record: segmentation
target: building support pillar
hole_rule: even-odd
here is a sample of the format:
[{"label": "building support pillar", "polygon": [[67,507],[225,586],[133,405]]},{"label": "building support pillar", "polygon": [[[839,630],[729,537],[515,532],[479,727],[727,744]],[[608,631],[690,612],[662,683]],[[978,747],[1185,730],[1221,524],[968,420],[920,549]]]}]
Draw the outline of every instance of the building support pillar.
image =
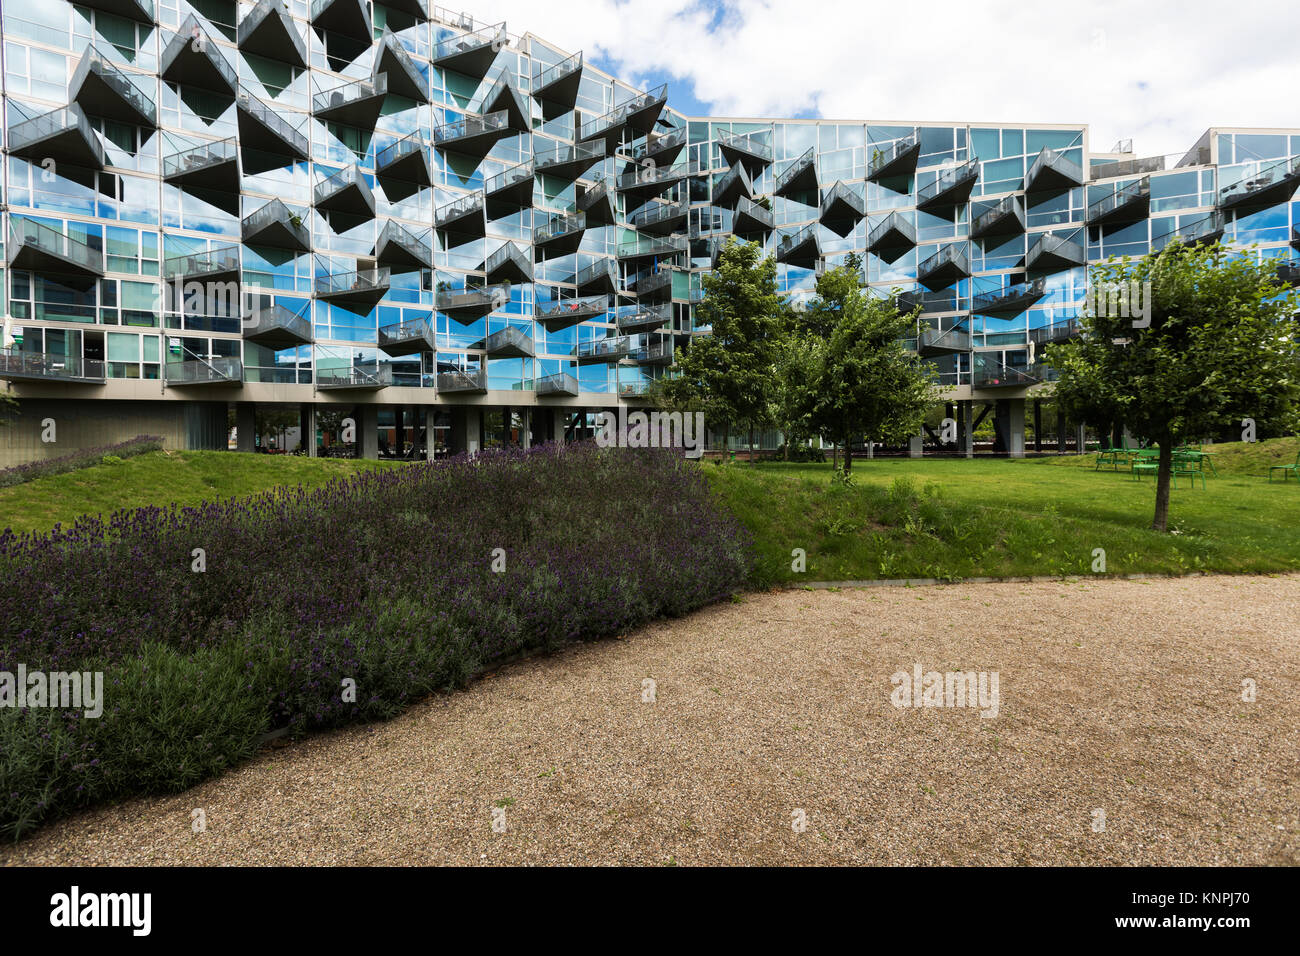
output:
[{"label": "building support pillar", "polygon": [[532,431],[532,409],[529,407],[520,407],[521,433],[521,447],[526,450],[531,447]]},{"label": "building support pillar", "polygon": [[256,425],[256,404],[251,402],[238,402],[236,412],[237,446],[237,452],[251,453],[255,451]]},{"label": "building support pillar", "polygon": [[468,406],[464,409],[465,421],[465,451],[472,456],[478,454],[482,446],[482,420],[481,409],[476,406]]},{"label": "building support pillar", "polygon": [[425,450],[425,461],[433,461],[435,456],[437,407],[432,405],[425,405],[424,410]]},{"label": "building support pillar", "polygon": [[965,407],[964,424],[963,428],[964,442],[964,453],[966,458],[973,459],[974,404],[972,401],[962,403]]},{"label": "building support pillar", "polygon": [[1034,446],[1035,453],[1042,453],[1042,430],[1041,399],[1035,398],[1033,402]]},{"label": "building support pillar", "polygon": [[318,456],[317,441],[317,411],[314,403],[301,403],[300,408],[300,449],[304,450],[307,456],[313,458]]},{"label": "building support pillar", "polygon": [[1076,427],[1076,453],[1080,455],[1086,454],[1086,425],[1080,422]]},{"label": "building support pillar", "polygon": [[378,415],[379,405],[372,403],[362,403],[358,409],[358,427],[359,433],[358,450],[360,458],[376,460],[379,456],[378,451]]},{"label": "building support pillar", "polygon": [[910,437],[909,444],[909,457],[914,458],[923,458],[924,427],[923,425],[919,433]]}]

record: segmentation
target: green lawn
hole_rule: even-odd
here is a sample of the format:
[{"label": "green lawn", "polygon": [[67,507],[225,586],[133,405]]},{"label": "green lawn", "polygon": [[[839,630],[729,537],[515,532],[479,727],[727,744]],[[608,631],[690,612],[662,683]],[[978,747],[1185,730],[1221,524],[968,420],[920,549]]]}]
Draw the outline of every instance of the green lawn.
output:
[{"label": "green lawn", "polygon": [[[702,464],[717,491],[754,534],[761,561],[755,583],[914,577],[949,579],[976,576],[1092,574],[1095,548],[1105,549],[1107,573],[1268,572],[1300,570],[1300,482],[1266,483],[1267,463],[1295,461],[1294,439],[1247,445],[1214,446],[1220,477],[1208,477],[1206,489],[1183,482],[1171,492],[1170,535],[1150,531],[1156,485],[1151,477],[1135,482],[1128,473],[1094,472],[1093,456],[1021,460],[905,459],[854,460],[853,487],[832,486],[830,464]],[[792,550],[806,551],[806,572],[792,571]]]},{"label": "green lawn", "polygon": [[280,485],[318,486],[335,477],[352,474],[360,469],[400,467],[399,463],[340,459],[319,459],[282,455],[245,454],[216,451],[162,451],[126,459],[117,464],[105,464],[0,489],[0,528],[9,527],[18,532],[47,530],[60,523],[67,524],[84,513],[108,514],[120,508],[177,503],[190,506],[214,499],[249,495]]}]

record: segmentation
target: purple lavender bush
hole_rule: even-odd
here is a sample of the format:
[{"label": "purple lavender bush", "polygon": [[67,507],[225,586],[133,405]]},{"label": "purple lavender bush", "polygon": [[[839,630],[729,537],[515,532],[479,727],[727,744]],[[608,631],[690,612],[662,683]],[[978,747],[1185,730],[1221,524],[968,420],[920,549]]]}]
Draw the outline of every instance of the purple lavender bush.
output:
[{"label": "purple lavender bush", "polygon": [[99,464],[107,457],[126,458],[162,449],[164,439],[157,436],[140,435],[119,443],[77,450],[66,455],[0,469],[0,488],[21,484],[39,478],[79,470]]},{"label": "purple lavender bush", "polygon": [[[0,832],[16,837],[52,815],[102,799],[184,788],[251,754],[264,732],[284,726],[294,733],[392,714],[429,692],[456,687],[509,656],[617,634],[659,616],[684,614],[742,587],[752,563],[749,536],[712,494],[697,467],[671,450],[605,449],[583,444],[502,451],[355,475],[310,491],[299,487],[192,507],[142,508],[87,518],[45,534],[0,533],[0,670],[104,670],[107,702],[98,720],[63,710],[0,708]],[[355,700],[344,697],[344,681],[355,681]]]}]

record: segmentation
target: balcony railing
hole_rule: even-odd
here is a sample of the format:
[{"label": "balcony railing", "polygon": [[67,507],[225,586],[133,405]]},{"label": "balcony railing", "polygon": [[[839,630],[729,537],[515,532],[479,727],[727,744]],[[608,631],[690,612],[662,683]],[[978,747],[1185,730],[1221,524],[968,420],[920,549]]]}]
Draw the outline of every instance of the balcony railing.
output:
[{"label": "balcony railing", "polygon": [[628,259],[671,256],[688,251],[689,240],[680,234],[661,237],[641,237],[635,240],[619,243],[617,254],[619,259]]},{"label": "balcony railing", "polygon": [[[315,185],[313,192],[315,205],[322,208],[334,208],[360,215],[373,216],[375,211],[375,202],[372,189],[358,166],[352,165],[341,169]],[[349,196],[355,200],[351,202],[345,201]]]},{"label": "balcony railing", "polygon": [[825,194],[821,205],[820,216],[822,224],[843,238],[865,217],[865,201],[850,186],[838,180]]},{"label": "balcony railing", "polygon": [[629,333],[648,332],[658,329],[670,322],[672,318],[672,308],[670,304],[654,305],[638,303],[630,306],[622,306],[615,309],[614,320],[621,331]]},{"label": "balcony railing", "polygon": [[101,384],[106,381],[105,364],[102,360],[87,359],[77,356],[25,351],[13,348],[0,349],[0,379],[23,381],[46,381],[76,383]]},{"label": "balcony railing", "polygon": [[92,43],[87,45],[68,87],[70,101],[75,101],[89,112],[135,125],[157,127],[157,110],[155,102],[130,76],[107,59]]},{"label": "balcony railing", "polygon": [[314,285],[317,297],[375,302],[389,290],[391,273],[388,267],[359,270],[316,276]]},{"label": "balcony railing", "polygon": [[1285,285],[1292,287],[1300,286],[1300,259],[1291,259],[1293,260],[1278,262],[1276,269],[1276,273],[1277,279]]},{"label": "balcony railing", "polygon": [[250,52],[299,66],[306,67],[308,60],[305,40],[293,24],[285,0],[259,0],[252,10],[240,20],[237,29],[237,45],[242,52]]},{"label": "balcony railing", "polygon": [[635,399],[640,398],[648,394],[652,385],[652,382],[639,381],[637,382],[627,382],[619,383],[618,388],[618,394],[621,399]]},{"label": "balcony railing", "polygon": [[968,330],[961,328],[942,330],[934,328],[922,328],[919,333],[917,341],[917,352],[923,356],[928,355],[945,354],[970,351],[972,346],[972,338]]},{"label": "balcony railing", "polygon": [[381,364],[376,361],[359,365],[326,367],[317,366],[315,374],[317,389],[348,389],[367,390],[380,389],[393,384],[393,368],[391,364]]},{"label": "balcony railing", "polygon": [[236,93],[239,84],[236,72],[220,48],[202,27],[196,15],[191,12],[183,22],[179,31],[171,35],[161,57],[160,73],[165,79],[226,94]]},{"label": "balcony railing", "polygon": [[243,219],[241,225],[242,238],[246,242],[290,248],[308,252],[311,247],[311,235],[304,212],[292,209],[279,199],[273,199]]},{"label": "balcony railing", "polygon": [[733,219],[733,230],[739,235],[749,235],[756,232],[770,233],[775,228],[774,215],[771,209],[753,200],[742,196],[738,200]]},{"label": "balcony railing", "polygon": [[168,362],[164,364],[164,380],[167,385],[177,386],[210,384],[228,386],[241,384],[243,380],[243,366],[240,358],[221,356],[208,359],[199,359],[176,362]]},{"label": "balcony railing", "polygon": [[975,388],[998,388],[1002,387],[1023,388],[1038,384],[1040,380],[1024,370],[1008,366],[985,354],[974,352],[972,383]]},{"label": "balcony railing", "polygon": [[816,169],[816,147],[811,147],[795,160],[777,177],[773,191],[775,195],[782,196],[798,191],[802,191],[816,188],[818,184]]},{"label": "balcony railing", "polygon": [[53,110],[14,124],[9,129],[9,150],[12,154],[42,160],[46,158],[65,159],[75,164],[102,169],[106,161],[102,144],[82,108],[74,104],[65,108]]},{"label": "balcony railing", "polygon": [[223,164],[236,162],[239,142],[236,137],[230,137],[219,141],[207,143],[170,154],[163,158],[163,177],[168,180],[187,177],[193,174],[198,174]]},{"label": "balcony railing", "polygon": [[670,165],[687,143],[687,127],[680,127],[661,133],[649,133],[645,141],[634,146],[629,155],[634,162],[643,163],[650,159],[661,165]]},{"label": "balcony railing", "polygon": [[579,382],[572,374],[561,372],[544,376],[535,380],[535,393],[540,397],[544,396],[561,395],[575,397],[579,394]]},{"label": "balcony railing", "polygon": [[640,344],[640,335],[612,335],[600,339],[579,343],[575,348],[573,353],[579,365],[616,362],[624,358],[630,357],[632,353]]},{"label": "balcony railing", "polygon": [[[293,154],[301,159],[306,159],[309,154],[308,138],[297,128],[292,125],[278,112],[241,86],[237,99],[238,109],[254,120]],[[241,129],[241,137],[247,138],[247,134]]]},{"label": "balcony railing", "polygon": [[313,340],[313,329],[310,317],[310,301],[303,303],[296,312],[277,302],[266,305],[259,304],[253,313],[252,322],[244,321],[243,334],[246,339],[263,343],[271,347],[282,348],[309,343]]},{"label": "balcony railing", "polygon": [[653,203],[639,210],[630,217],[629,223],[638,229],[648,232],[661,232],[670,231],[674,226],[684,222],[689,210],[689,203],[685,198],[676,202]]},{"label": "balcony railing", "polygon": [[224,276],[239,276],[241,264],[241,247],[237,245],[227,245],[196,253],[169,257],[164,262],[164,277],[170,281],[180,278],[184,280],[196,280],[203,277]]},{"label": "balcony railing", "polygon": [[1063,191],[1083,184],[1085,180],[1083,168],[1063,152],[1044,147],[1031,165],[1023,181],[1023,190],[1028,191]]},{"label": "balcony railing", "polygon": [[1150,197],[1150,181],[1149,176],[1118,188],[1112,193],[1090,204],[1087,210],[1086,219],[1089,224],[1118,223],[1134,222],[1146,217],[1149,209]]},{"label": "balcony railing", "polygon": [[484,142],[494,142],[509,133],[508,118],[506,111],[500,111],[481,116],[467,115],[458,120],[440,125],[434,129],[434,145],[446,149],[469,148],[476,145],[481,149]]},{"label": "balcony railing", "polygon": [[1153,237],[1153,247],[1162,240],[1166,243],[1175,239],[1186,245],[1208,244],[1221,240],[1226,230],[1226,221],[1223,213],[1218,211],[1184,226],[1176,227],[1159,236]]},{"label": "balcony railing", "polygon": [[537,307],[537,319],[550,331],[558,331],[597,316],[604,317],[609,307],[609,297],[604,294],[571,299],[559,300]]},{"label": "balcony railing", "polygon": [[533,228],[533,243],[539,246],[580,235],[586,228],[585,216],[582,212],[572,215],[554,215],[545,222]]},{"label": "balcony railing", "polygon": [[970,227],[971,238],[982,238],[986,236],[1007,236],[1023,233],[1026,227],[1024,207],[1020,198],[1016,196],[1010,196],[998,201],[973,218]]},{"label": "balcony railing", "polygon": [[[376,154],[375,168],[377,176],[388,177],[423,185],[431,185],[433,180],[432,167],[423,132],[418,130],[387,145]],[[390,199],[400,199],[406,196],[393,196],[390,188],[385,185]]]},{"label": "balcony railing", "polygon": [[489,335],[484,339],[483,348],[487,355],[501,357],[531,357],[535,355],[535,347],[532,339],[523,329],[513,326],[508,326]]},{"label": "balcony railing", "polygon": [[759,170],[773,162],[774,154],[772,146],[754,139],[755,133],[740,135],[728,130],[718,130],[715,136],[726,163],[734,165],[738,161],[750,160]]},{"label": "balcony railing", "polygon": [[486,393],[488,388],[487,371],[485,367],[480,369],[458,370],[440,372],[437,377],[437,387],[440,392],[457,393]]},{"label": "balcony railing", "polygon": [[354,80],[331,89],[315,93],[313,97],[313,113],[317,118],[345,123],[363,129],[371,126],[379,115],[388,90],[387,73],[378,73],[370,77]]},{"label": "balcony railing", "polygon": [[1245,174],[1236,182],[1220,188],[1218,195],[1218,207],[1225,208],[1248,205],[1265,205],[1287,201],[1300,184],[1300,154],[1289,158],[1257,164],[1253,170]]},{"label": "balcony railing", "polygon": [[931,208],[956,205],[966,202],[980,173],[979,159],[972,159],[964,163],[941,170],[935,180],[917,190],[917,208]]},{"label": "balcony railing", "polygon": [[[555,94],[555,88],[563,81],[576,75],[580,78],[583,67],[583,53],[579,52],[551,66],[545,68],[533,77],[532,87],[534,97],[541,99],[548,99]],[[571,80],[566,86],[572,86],[576,96],[577,80]],[[571,102],[572,96],[562,97],[562,102]]]},{"label": "balcony railing", "polygon": [[579,292],[594,285],[599,286],[607,292],[617,291],[620,276],[616,260],[607,258],[594,260],[595,261],[577,272],[575,279],[575,283]]},{"label": "balcony railing", "polygon": [[1029,329],[1028,340],[1038,345],[1061,343],[1077,337],[1082,334],[1082,324],[1077,318],[1073,318],[1043,326]]},{"label": "balcony railing", "polygon": [[867,250],[874,252],[890,249],[902,250],[915,246],[917,241],[916,228],[902,212],[894,211],[870,230],[867,239]]},{"label": "balcony railing", "polygon": [[437,299],[437,308],[444,313],[457,313],[472,312],[478,315],[485,315],[493,310],[498,302],[509,302],[509,290],[499,286],[473,287],[439,293]]},{"label": "balcony railing", "polygon": [[504,278],[512,278],[517,281],[526,282],[532,281],[532,263],[528,253],[514,243],[507,241],[487,257],[485,265],[485,272],[489,281],[494,281],[504,273],[510,273]]},{"label": "balcony railing", "polygon": [[437,351],[437,345],[433,326],[427,317],[416,318],[380,327],[378,334],[378,347],[390,356],[396,356]]},{"label": "balcony railing", "polygon": [[752,198],[754,192],[752,182],[747,169],[744,164],[738,162],[715,182],[713,189],[713,204],[719,207],[731,205],[737,197]]},{"label": "balcony railing", "polygon": [[917,268],[917,280],[933,291],[950,285],[959,279],[967,277],[971,274],[968,249],[965,242],[945,243],[933,254],[919,264]]},{"label": "balcony railing", "polygon": [[431,245],[397,220],[389,219],[385,223],[375,247],[377,257],[382,261],[428,268],[432,265],[433,254]]},{"label": "balcony railing", "polygon": [[1040,300],[1046,295],[1046,280],[1040,277],[1030,281],[1018,283],[995,290],[979,293],[974,296],[972,304],[972,311],[978,314],[993,315],[1008,315],[1021,313]]},{"label": "balcony railing", "polygon": [[8,218],[10,223],[8,253],[10,264],[17,268],[29,268],[38,271],[53,271],[66,266],[86,275],[101,277],[104,273],[104,261],[102,252],[73,237],[42,223],[12,215]]},{"label": "balcony railing", "polygon": [[493,203],[500,202],[499,195],[510,191],[511,197],[505,197],[504,205],[511,210],[525,207],[531,204],[533,189],[534,171],[533,162],[530,160],[505,168],[484,181],[483,191],[489,201],[489,215]]},{"label": "balcony railing", "polygon": [[[484,212],[485,197],[483,192],[474,192],[456,199],[436,209],[434,213],[435,228],[448,229],[456,224],[458,231],[472,233],[481,237],[485,230]],[[467,225],[472,219],[472,225]]]},{"label": "balcony railing", "polygon": [[658,104],[661,108],[667,97],[667,84],[661,84],[660,86],[641,94],[600,116],[583,123],[578,138],[584,140],[607,135],[641,114],[653,109]]},{"label": "balcony railing", "polygon": [[1060,271],[1087,264],[1087,253],[1083,246],[1069,238],[1049,233],[1041,233],[1031,242],[1026,258],[1026,268],[1051,272]]},{"label": "balcony railing", "polygon": [[639,297],[644,298],[657,297],[665,292],[671,294],[673,280],[676,270],[670,269],[663,269],[657,272],[649,274],[636,281],[632,290]]},{"label": "balcony railing", "polygon": [[438,65],[481,80],[490,68],[498,53],[508,45],[505,22],[479,29],[474,32],[453,37],[439,42],[434,51],[433,62]]},{"label": "balcony railing", "polygon": [[776,262],[807,268],[813,268],[820,257],[819,223],[810,223],[792,234],[783,236],[778,243],[776,251]]},{"label": "balcony railing", "polygon": [[872,181],[895,176],[912,174],[915,170],[920,150],[919,133],[915,132],[897,139],[883,149],[878,146],[871,147],[873,151],[868,168],[867,178]]},{"label": "balcony railing", "polygon": [[399,38],[389,27],[385,26],[380,43],[379,55],[374,72],[387,75],[389,92],[412,99],[419,103],[427,102],[430,97],[430,88],[428,79],[424,76]]}]

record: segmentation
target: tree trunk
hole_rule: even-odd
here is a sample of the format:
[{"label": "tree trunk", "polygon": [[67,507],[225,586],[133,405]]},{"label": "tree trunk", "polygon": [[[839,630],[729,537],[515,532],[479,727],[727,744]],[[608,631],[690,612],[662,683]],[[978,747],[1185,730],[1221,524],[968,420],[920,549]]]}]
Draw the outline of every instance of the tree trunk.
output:
[{"label": "tree trunk", "polygon": [[832,443],[832,451],[833,455],[832,459],[833,471],[838,470],[839,464],[839,453],[838,444]]},{"label": "tree trunk", "polygon": [[844,471],[846,476],[851,473],[852,461],[852,452],[850,435],[846,432],[844,438],[845,453],[844,458]]},{"label": "tree trunk", "polygon": [[752,464],[754,460],[754,431],[752,423],[749,428],[748,438],[749,450],[749,460]]},{"label": "tree trunk", "polygon": [[1152,529],[1159,532],[1167,532],[1167,525],[1172,463],[1172,438],[1166,433],[1161,436],[1159,443],[1160,448],[1157,481],[1155,511]]}]

